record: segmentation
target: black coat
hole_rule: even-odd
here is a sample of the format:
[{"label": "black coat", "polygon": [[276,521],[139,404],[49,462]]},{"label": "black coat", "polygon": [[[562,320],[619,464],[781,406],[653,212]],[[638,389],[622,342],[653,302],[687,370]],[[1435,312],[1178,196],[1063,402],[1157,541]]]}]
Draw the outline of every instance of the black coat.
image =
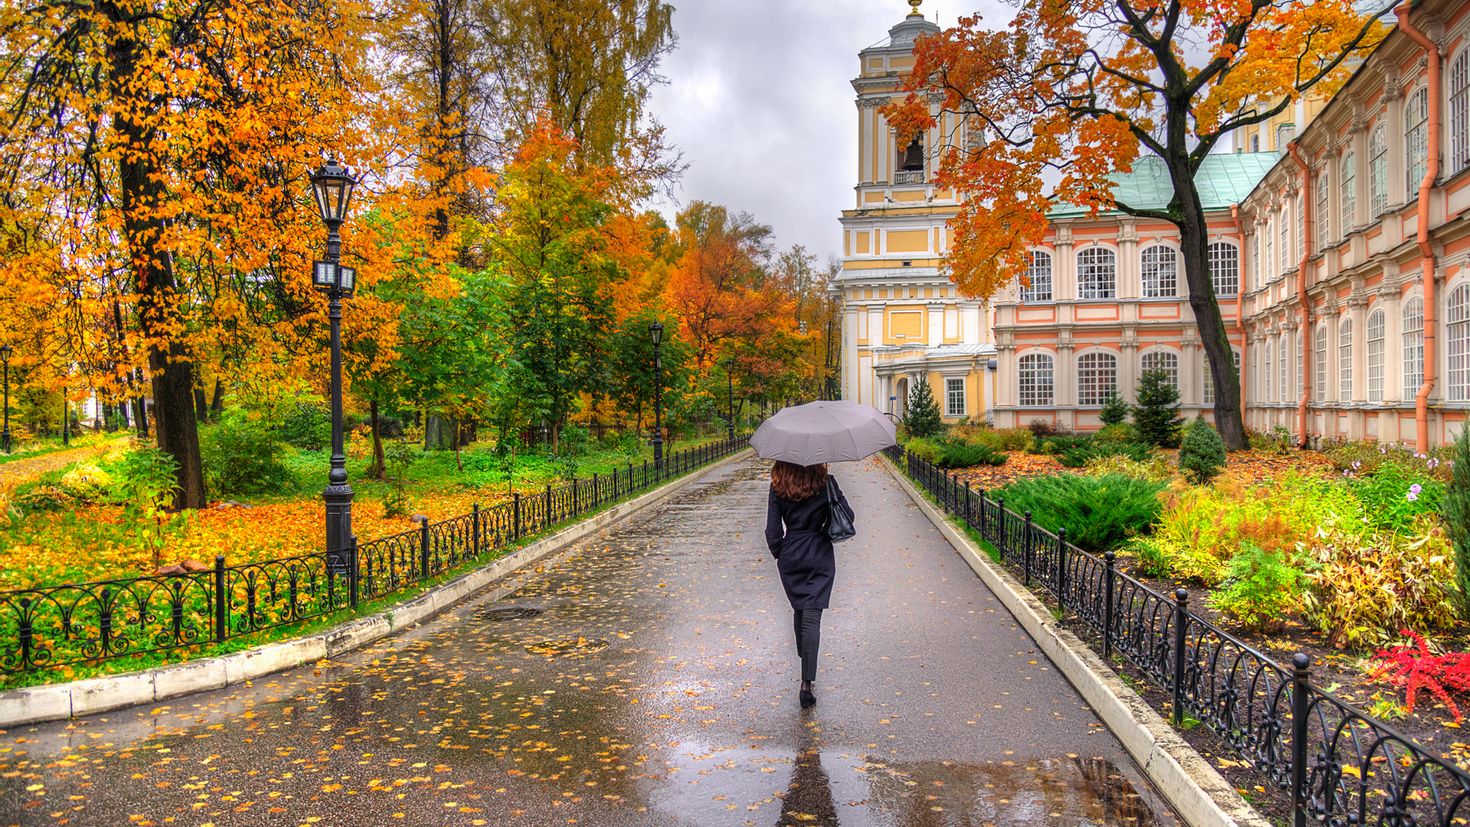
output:
[{"label": "black coat", "polygon": [[[829,508],[824,489],[803,500],[795,502],[779,497],[773,490],[769,493],[767,523],[765,533],[768,548],[777,562],[783,586],[793,609],[825,609],[829,607],[829,599],[835,575],[835,559],[832,543],[827,534]],[[845,507],[848,503],[838,486],[837,496]]]}]

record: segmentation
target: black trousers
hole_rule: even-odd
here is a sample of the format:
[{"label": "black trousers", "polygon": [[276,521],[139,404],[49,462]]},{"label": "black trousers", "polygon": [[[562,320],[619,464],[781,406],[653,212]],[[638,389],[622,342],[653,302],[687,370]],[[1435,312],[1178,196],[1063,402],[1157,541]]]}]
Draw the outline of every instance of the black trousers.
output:
[{"label": "black trousers", "polygon": [[802,681],[815,681],[820,638],[820,628],[822,609],[795,609],[794,614],[794,626],[798,654],[801,662]]}]

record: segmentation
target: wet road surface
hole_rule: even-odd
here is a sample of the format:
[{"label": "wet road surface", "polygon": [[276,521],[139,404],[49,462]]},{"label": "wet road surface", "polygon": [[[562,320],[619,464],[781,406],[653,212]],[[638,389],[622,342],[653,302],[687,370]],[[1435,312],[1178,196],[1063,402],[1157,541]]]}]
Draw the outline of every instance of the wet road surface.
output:
[{"label": "wet road surface", "polygon": [[839,547],[833,610],[824,614],[817,708],[802,712],[790,612],[762,537],[767,484],[760,463],[727,465],[669,500],[521,576],[519,590],[497,601],[473,600],[423,626],[342,659],[158,706],[0,732],[0,824],[51,825],[677,825],[1176,825],[1111,735],[937,532],[873,460],[837,469],[858,517],[859,537]]}]

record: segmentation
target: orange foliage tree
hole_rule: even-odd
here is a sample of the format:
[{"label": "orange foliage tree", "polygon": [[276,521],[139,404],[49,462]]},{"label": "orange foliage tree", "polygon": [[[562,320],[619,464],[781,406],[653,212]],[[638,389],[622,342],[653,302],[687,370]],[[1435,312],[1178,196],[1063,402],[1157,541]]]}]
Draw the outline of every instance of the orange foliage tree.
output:
[{"label": "orange foliage tree", "polygon": [[[1009,28],[986,30],[979,16],[962,18],[957,26],[919,40],[907,98],[884,109],[899,132],[911,135],[934,124],[940,109],[965,115],[984,132],[983,140],[943,156],[936,182],[968,196],[951,226],[955,241],[947,263],[957,284],[970,296],[987,297],[1025,272],[1029,248],[1042,241],[1049,209],[1060,202],[1167,221],[1178,227],[1185,280],[1216,389],[1214,419],[1228,448],[1245,448],[1239,384],[1207,264],[1207,227],[1194,177],[1206,157],[1231,131],[1270,119],[1315,85],[1341,83],[1350,59],[1369,50],[1380,38],[1375,11],[1362,15],[1353,0],[1082,0],[1075,2],[1024,0]],[[1111,175],[1129,171],[1141,152],[1161,157],[1174,193],[1165,210],[1142,209],[1114,198]]]}]

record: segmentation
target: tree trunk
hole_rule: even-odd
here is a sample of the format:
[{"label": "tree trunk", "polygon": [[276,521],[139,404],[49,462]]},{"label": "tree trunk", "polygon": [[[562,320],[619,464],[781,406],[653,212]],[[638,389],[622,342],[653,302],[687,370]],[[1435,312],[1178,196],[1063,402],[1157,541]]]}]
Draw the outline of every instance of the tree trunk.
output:
[{"label": "tree trunk", "polygon": [[1202,346],[1206,354],[1215,390],[1214,412],[1215,426],[1227,450],[1243,450],[1248,447],[1241,413],[1239,378],[1232,356],[1232,348],[1215,293],[1208,262],[1208,231],[1204,212],[1186,159],[1169,163],[1175,192],[1173,204],[1180,236],[1180,246],[1190,305],[1195,316]]},{"label": "tree trunk", "polygon": [[202,388],[196,387],[193,390],[193,394],[196,413],[196,418],[198,422],[208,422],[208,407],[205,393]]},{"label": "tree trunk", "polygon": [[209,406],[210,418],[215,419],[222,413],[223,405],[223,392],[221,380],[217,377],[215,383],[211,401]]},{"label": "tree trunk", "polygon": [[[198,508],[205,504],[205,489],[193,394],[193,368],[186,351],[177,338],[177,311],[172,305],[177,286],[172,268],[172,253],[163,245],[166,229],[161,209],[167,199],[163,184],[166,177],[154,162],[153,153],[163,138],[145,120],[166,103],[155,98],[139,99],[137,90],[150,86],[139,79],[140,45],[124,33],[110,44],[113,98],[124,103],[114,123],[119,145],[118,177],[124,236],[135,277],[139,306],[139,326],[146,344],[155,405],[158,448],[171,455],[178,467],[173,509]],[[125,33],[133,23],[124,18],[113,20]],[[106,7],[111,16],[124,17],[120,8]]]},{"label": "tree trunk", "polygon": [[367,471],[367,475],[371,478],[381,480],[385,478],[385,456],[382,444],[379,408],[376,400],[370,400],[369,406],[370,418],[370,424],[373,446],[373,461]]},{"label": "tree trunk", "polygon": [[442,417],[430,414],[425,419],[425,450],[449,450],[455,447],[455,443],[457,443],[455,423]]},{"label": "tree trunk", "polygon": [[146,440],[150,438],[150,430],[146,396],[141,389],[145,387],[142,370],[135,370],[133,374],[133,382],[137,392],[132,401],[134,416],[133,426],[137,429],[140,438]]}]

